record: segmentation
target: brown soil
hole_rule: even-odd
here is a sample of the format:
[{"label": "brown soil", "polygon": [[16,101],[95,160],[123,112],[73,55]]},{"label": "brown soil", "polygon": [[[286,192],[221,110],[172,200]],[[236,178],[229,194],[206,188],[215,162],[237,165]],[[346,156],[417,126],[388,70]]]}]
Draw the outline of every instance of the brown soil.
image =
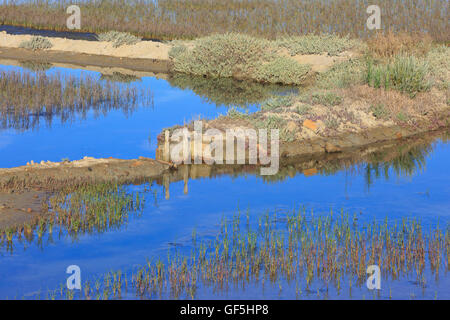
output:
[{"label": "brown soil", "polygon": [[46,198],[47,194],[41,191],[27,191],[20,193],[0,193],[0,230],[23,224],[35,219],[41,214],[42,205],[42,201]]},{"label": "brown soil", "polygon": [[20,167],[4,169],[0,169],[0,192],[13,193],[33,190],[40,191],[54,191],[66,186],[74,186],[85,183],[98,183],[112,181],[116,181],[120,183],[131,183],[140,179],[151,179],[161,175],[165,171],[170,169],[171,165],[160,161],[142,157],[132,160],[123,160],[111,158],[105,159],[98,159],[86,157],[82,160],[67,162],[43,162],[36,164],[32,162]]}]

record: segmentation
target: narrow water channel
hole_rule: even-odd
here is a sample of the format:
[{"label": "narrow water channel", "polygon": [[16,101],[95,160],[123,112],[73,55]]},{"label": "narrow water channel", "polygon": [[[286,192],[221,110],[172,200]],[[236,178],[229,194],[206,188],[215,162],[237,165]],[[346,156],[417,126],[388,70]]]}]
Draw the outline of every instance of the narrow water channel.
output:
[{"label": "narrow water channel", "polygon": [[[214,174],[189,168],[190,172],[185,180],[168,177],[142,185],[126,186],[127,191],[140,192],[145,198],[145,205],[141,213],[131,214],[125,221],[114,228],[91,233],[69,234],[64,228],[58,229],[38,240],[36,235],[27,239],[14,239],[12,248],[1,247],[0,256],[0,297],[27,298],[66,283],[66,266],[75,264],[81,267],[83,280],[94,279],[112,270],[121,270],[129,275],[138,266],[146,264],[146,260],[166,259],[168,250],[176,248],[182,252],[189,252],[192,248],[193,229],[198,239],[214,239],[224,218],[230,219],[238,212],[249,216],[254,224],[268,212],[278,214],[281,218],[287,212],[301,208],[316,215],[340,214],[341,210],[362,222],[383,222],[386,218],[392,224],[406,218],[420,220],[426,230],[439,224],[445,227],[450,220],[449,184],[450,172],[447,168],[450,158],[447,135],[444,133],[412,152],[402,152],[408,145],[398,147],[398,155],[390,162],[374,164],[364,161],[348,166],[325,170],[304,171],[291,166],[282,166],[278,177],[269,181],[254,172],[230,171]],[[0,167],[16,167],[32,160],[37,162],[44,160],[59,161],[65,157],[74,160],[87,156],[100,157],[135,158],[139,156],[155,157],[156,138],[163,128],[189,121],[198,117],[213,118],[225,113],[233,103],[250,112],[257,110],[258,101],[245,98],[246,93],[234,96],[238,101],[226,96],[227,90],[240,91],[238,83],[232,88],[213,84],[209,87],[201,80],[167,80],[150,77],[142,77],[132,83],[151,89],[153,96],[153,105],[141,105],[127,115],[121,110],[111,110],[96,116],[93,110],[84,117],[74,115],[72,121],[63,121],[55,115],[51,122],[41,121],[36,127],[20,129],[6,127],[0,130]],[[425,288],[408,277],[386,280],[394,298],[408,298],[411,293],[420,298],[450,299],[450,278],[447,273],[440,274],[439,281],[434,281],[434,275],[426,273],[428,281]],[[268,285],[265,291],[258,285],[233,288],[227,291],[215,293],[214,298],[295,298],[295,288],[284,282]],[[100,73],[52,67],[46,73],[58,72],[77,75],[85,73],[101,78]],[[322,292],[323,288],[318,282],[307,290],[305,298],[315,298],[317,291]],[[349,291],[330,291],[330,298],[349,298]],[[210,289],[200,288],[198,298],[212,298]],[[22,67],[0,65],[0,70],[24,71]],[[288,287],[281,295],[278,290],[269,290],[281,286]],[[258,92],[273,92],[273,88],[264,88]],[[358,288],[354,293],[365,294],[364,288]]]}]

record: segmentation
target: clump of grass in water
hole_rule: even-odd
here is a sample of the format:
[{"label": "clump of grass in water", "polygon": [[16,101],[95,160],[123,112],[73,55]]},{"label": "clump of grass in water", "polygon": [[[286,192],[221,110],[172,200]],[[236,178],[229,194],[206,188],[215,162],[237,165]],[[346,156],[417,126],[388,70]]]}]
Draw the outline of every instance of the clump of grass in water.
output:
[{"label": "clump of grass in water", "polygon": [[118,72],[113,72],[113,74],[102,74],[100,78],[101,80],[105,80],[113,82],[130,83],[139,81],[143,80],[141,78],[134,75],[125,74]]},{"label": "clump of grass in water", "polygon": [[47,38],[40,36],[34,36],[29,40],[21,42],[19,45],[20,48],[24,48],[29,49],[34,51],[38,50],[42,50],[49,49],[53,47],[53,45]]},{"label": "clump of grass in water", "polygon": [[36,237],[36,243],[38,247],[43,248],[44,238],[47,234],[49,244],[53,242],[52,238],[53,230],[57,225],[60,235],[64,229],[72,239],[77,239],[80,234],[91,233],[100,233],[119,228],[126,224],[130,214],[138,216],[142,214],[145,204],[144,192],[129,192],[126,186],[110,183],[102,184],[89,184],[73,187],[68,187],[58,192],[43,202],[43,214],[32,221],[23,226],[12,227],[0,231],[1,244],[6,244],[6,250],[12,253],[14,248],[13,243],[13,237],[20,241],[24,238],[31,244]]},{"label": "clump of grass in water", "polygon": [[108,31],[110,32],[103,33],[97,36],[98,40],[101,41],[108,42],[112,42],[114,48],[117,48],[123,45],[132,45],[136,44],[142,40],[142,39],[131,34],[130,33],[114,31]]},{"label": "clump of grass in water", "polygon": [[442,270],[446,270],[450,244],[450,229],[448,225],[442,230],[438,225],[426,233],[421,224],[415,220],[389,221],[368,223],[359,223],[357,217],[343,212],[336,214],[332,211],[327,215],[307,214],[305,208],[288,212],[267,213],[250,225],[249,217],[242,219],[240,211],[228,220],[223,218],[217,237],[213,240],[196,240],[189,254],[181,254],[175,249],[169,251],[166,260],[148,261],[146,265],[133,271],[131,285],[125,284],[126,276],[120,282],[118,272],[108,273],[90,295],[106,299],[118,297],[118,293],[126,290],[125,285],[139,298],[161,299],[172,298],[178,299],[195,298],[198,292],[217,294],[223,292],[230,294],[230,288],[237,284],[242,284],[242,291],[247,286],[264,286],[265,282],[279,288],[281,294],[285,287],[290,288],[295,284],[297,296],[299,286],[306,286],[305,291],[316,290],[313,286],[334,287],[336,294],[340,295],[344,280],[349,281],[350,286],[364,286],[367,278],[366,270],[369,265],[377,264],[381,269],[381,276],[396,280],[416,278],[419,283],[425,284],[424,273],[430,271],[437,279]]},{"label": "clump of grass in water", "polygon": [[72,188],[60,192],[50,197],[49,201],[51,212],[55,214],[56,218],[55,222],[66,228],[68,232],[75,235],[79,233],[92,233],[93,231],[102,232],[122,226],[128,219],[129,212],[141,213],[143,209],[145,200],[140,192],[132,193],[126,192],[126,187],[115,184],[107,183],[105,184],[87,185],[78,187],[73,190]]},{"label": "clump of grass in water", "polygon": [[20,61],[20,66],[31,71],[36,72],[44,72],[48,70],[52,67],[52,64],[50,63],[42,63],[31,61]]},{"label": "clump of grass in water", "polygon": [[231,78],[205,78],[201,76],[197,76],[179,73],[175,73],[169,77],[168,81],[173,86],[183,89],[188,89],[200,96],[208,103],[213,103],[217,106],[222,106],[246,108],[254,104],[260,103],[269,98],[274,92],[285,92],[285,87],[273,84],[265,85],[253,82],[241,81]]}]

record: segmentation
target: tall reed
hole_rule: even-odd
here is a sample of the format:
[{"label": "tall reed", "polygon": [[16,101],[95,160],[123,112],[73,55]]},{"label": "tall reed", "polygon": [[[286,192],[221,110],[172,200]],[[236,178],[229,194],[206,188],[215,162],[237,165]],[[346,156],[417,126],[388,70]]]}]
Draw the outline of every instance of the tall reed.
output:
[{"label": "tall reed", "polygon": [[[82,31],[99,33],[114,30],[128,32],[144,37],[161,39],[192,38],[217,33],[236,32],[273,38],[288,35],[335,33],[343,36],[348,34],[354,37],[367,37],[373,34],[366,26],[368,4],[364,1],[344,0],[327,1],[307,0],[190,0],[119,0],[87,1],[57,0],[53,1],[41,0],[5,0],[0,6],[0,24],[56,30],[66,30],[66,10],[69,5],[76,4],[80,5],[82,16]],[[422,0],[412,1],[406,0],[382,1],[376,0],[369,4],[379,5],[382,11],[382,30],[403,31],[412,33],[427,32],[436,40],[449,41],[448,27],[449,13],[447,0]]]}]

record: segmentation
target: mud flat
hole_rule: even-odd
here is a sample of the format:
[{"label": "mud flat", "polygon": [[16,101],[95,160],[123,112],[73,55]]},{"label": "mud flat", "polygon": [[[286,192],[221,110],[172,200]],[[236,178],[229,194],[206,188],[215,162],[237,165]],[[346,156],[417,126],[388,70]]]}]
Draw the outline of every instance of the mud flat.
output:
[{"label": "mud flat", "polygon": [[85,183],[96,183],[116,181],[119,183],[130,183],[142,179],[150,179],[159,176],[165,171],[170,169],[171,164],[160,161],[142,157],[132,160],[124,160],[111,158],[105,159],[98,159],[87,157],[80,160],[61,162],[46,162],[36,163],[32,162],[20,167],[4,169],[0,169],[0,191],[7,192],[17,192],[29,190],[48,191],[54,191],[66,186],[74,186]]},{"label": "mud flat", "polygon": [[106,159],[98,159],[86,157],[84,159],[70,162],[53,162],[29,163],[25,166],[0,170],[0,229],[7,227],[19,225],[32,220],[45,212],[42,207],[42,203],[54,192],[66,187],[92,183],[116,182],[120,184],[144,182],[161,176],[164,172],[169,171],[172,165],[164,162],[143,157],[132,160],[123,160],[110,158]]}]

